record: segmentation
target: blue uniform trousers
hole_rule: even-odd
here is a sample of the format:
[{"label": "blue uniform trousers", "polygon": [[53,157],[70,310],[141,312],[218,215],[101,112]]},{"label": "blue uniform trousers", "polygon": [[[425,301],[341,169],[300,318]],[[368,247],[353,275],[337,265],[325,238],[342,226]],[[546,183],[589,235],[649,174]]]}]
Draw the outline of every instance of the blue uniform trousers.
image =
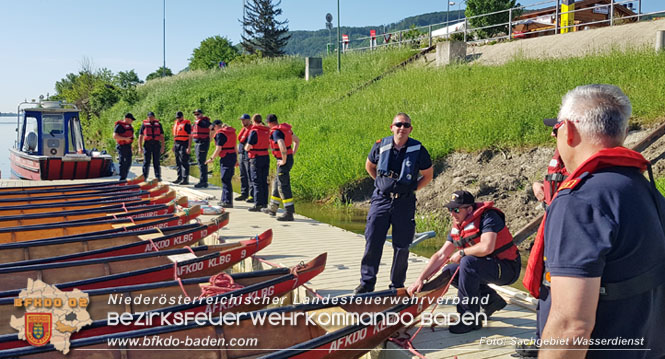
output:
[{"label": "blue uniform trousers", "polygon": [[161,181],[161,169],[160,165],[161,145],[160,141],[151,140],[149,141],[145,141],[143,146],[144,150],[144,154],[143,173],[145,180],[148,180],[149,169],[150,167],[151,161],[153,162],[154,172],[156,178]]},{"label": "blue uniform trousers", "polygon": [[[461,303],[457,305],[458,313],[462,314],[466,312],[475,313],[480,312],[479,300],[489,295],[492,296],[499,295],[487,284],[492,283],[498,285],[506,285],[514,283],[519,277],[521,266],[519,254],[516,260],[498,259],[494,257],[477,257],[468,255],[461,258],[460,264],[452,263],[443,268],[444,272],[448,271],[451,276],[459,265],[460,269],[458,275],[453,279],[452,283],[458,290],[458,297]],[[463,305],[462,300],[468,297],[469,303]],[[471,303],[471,299],[475,299],[475,303]]]},{"label": "blue uniform trousers", "polygon": [[269,159],[269,155],[260,156],[250,159],[250,170],[254,191],[255,205],[267,207],[268,201],[268,187]]},{"label": "blue uniform trousers", "polygon": [[233,204],[233,196],[232,181],[231,181],[235,171],[235,166],[237,157],[235,153],[227,154],[222,158],[220,158],[220,170],[222,186],[222,193],[221,198],[222,202]]},{"label": "blue uniform trousers", "polygon": [[119,174],[120,180],[126,180],[129,170],[131,166],[132,158],[132,144],[125,144],[123,145],[117,145],[116,149],[118,153],[119,169]]},{"label": "blue uniform trousers", "polygon": [[176,163],[176,170],[178,175],[178,179],[183,180],[187,182],[189,181],[189,170],[190,166],[189,163],[190,157],[187,151],[188,145],[188,141],[175,141],[174,146],[174,151]]},{"label": "blue uniform trousers", "polygon": [[393,257],[390,277],[391,281],[391,287],[397,288],[404,287],[408,264],[409,246],[413,240],[415,232],[415,212],[416,198],[414,194],[410,194],[393,199],[379,194],[375,191],[371,201],[371,206],[367,218],[365,233],[366,245],[364,254],[361,263],[361,285],[368,290],[374,290],[377,274],[388,229],[392,223],[392,235]]},{"label": "blue uniform trousers", "polygon": [[241,152],[239,160],[239,172],[241,184],[241,195],[247,197],[253,197],[254,192],[253,185],[250,174],[250,167],[249,158],[247,152]]},{"label": "blue uniform trousers", "polygon": [[195,143],[195,149],[198,166],[200,173],[200,183],[207,184],[208,180],[208,165],[204,163],[206,162],[209,149],[210,145],[210,140],[200,140]]}]

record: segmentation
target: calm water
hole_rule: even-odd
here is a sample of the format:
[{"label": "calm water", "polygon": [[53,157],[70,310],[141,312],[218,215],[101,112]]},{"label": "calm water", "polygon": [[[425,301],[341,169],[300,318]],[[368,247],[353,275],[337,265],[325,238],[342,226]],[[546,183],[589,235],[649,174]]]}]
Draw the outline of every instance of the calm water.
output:
[{"label": "calm water", "polygon": [[11,178],[11,170],[9,156],[9,148],[13,147],[16,137],[16,117],[0,117],[0,164],[1,178]]}]

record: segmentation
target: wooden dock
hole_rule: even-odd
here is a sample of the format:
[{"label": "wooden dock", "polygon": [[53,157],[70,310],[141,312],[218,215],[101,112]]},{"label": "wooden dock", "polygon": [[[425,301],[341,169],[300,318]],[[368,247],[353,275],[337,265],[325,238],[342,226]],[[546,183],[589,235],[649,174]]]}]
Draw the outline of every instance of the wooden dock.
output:
[{"label": "wooden dock", "polygon": [[[274,231],[273,243],[257,255],[269,263],[287,266],[292,266],[310,259],[323,252],[328,252],[328,262],[324,272],[306,285],[322,296],[348,295],[359,284],[361,259],[365,242],[363,236],[298,215],[294,222],[279,222],[266,214],[246,211],[251,206],[243,201],[234,203],[235,207],[229,210],[230,223],[220,231],[220,236],[225,242],[247,239],[270,228]],[[520,338],[529,338],[535,334],[536,316],[533,310],[513,303],[522,302],[513,296],[505,296],[511,304],[493,315],[485,328],[462,335],[450,334],[446,325],[423,328],[412,342],[417,351],[429,358],[510,358],[514,350],[514,341]],[[376,289],[388,288],[392,250],[389,241],[384,248]],[[383,349],[373,351],[370,357],[387,358],[411,358],[415,355],[392,342],[388,342]],[[216,204],[221,194],[221,188],[214,186],[202,190],[194,189],[192,185],[186,186],[171,185],[182,194],[195,194],[212,197],[209,204]],[[428,259],[411,253],[406,283],[412,282],[424,267]],[[36,185],[36,182],[8,180],[1,180],[0,186]],[[172,181],[177,177],[174,170],[162,166],[163,181]],[[456,309],[452,304],[436,307],[437,312],[453,313]],[[452,286],[446,296],[452,300],[456,295],[456,291]],[[481,338],[490,338],[493,345],[481,344]],[[133,174],[140,174],[140,167],[132,166]],[[411,336],[418,329],[417,325],[407,331]],[[205,244],[213,244],[214,238],[208,237]],[[190,183],[197,183],[196,179],[190,177]]]}]

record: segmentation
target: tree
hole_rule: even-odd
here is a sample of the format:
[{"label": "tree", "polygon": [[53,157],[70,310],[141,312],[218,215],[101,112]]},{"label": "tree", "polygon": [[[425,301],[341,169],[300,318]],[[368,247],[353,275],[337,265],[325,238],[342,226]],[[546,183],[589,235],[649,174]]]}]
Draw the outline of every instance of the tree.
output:
[{"label": "tree", "polygon": [[166,77],[171,76],[173,75],[172,71],[168,67],[166,68],[162,67],[158,68],[155,72],[151,73],[146,77],[146,81],[162,77],[163,70],[164,70],[164,74]]},{"label": "tree", "polygon": [[[514,0],[467,0],[465,14],[469,21],[471,26],[475,28],[507,23],[509,19],[509,12],[507,11],[491,15],[471,18],[470,17],[509,9],[520,5]],[[480,38],[490,38],[501,33],[507,33],[508,25],[504,26],[498,26],[477,30],[476,33]],[[511,12],[513,20],[522,14],[522,10],[515,9]]]},{"label": "tree", "polygon": [[74,104],[82,111],[85,118],[89,119],[92,115],[99,117],[101,111],[110,107],[117,102],[120,97],[120,90],[113,85],[114,74],[109,70],[104,68],[97,70],[94,69],[89,60],[84,59],[81,69],[78,74],[69,73],[61,80],[56,82],[55,86],[57,93],[53,98],[56,99],[62,99]]},{"label": "tree", "polygon": [[202,41],[199,47],[194,49],[189,65],[189,69],[193,70],[202,69],[209,69],[218,68],[221,61],[228,63],[239,55],[238,51],[227,38],[219,36],[213,36]]},{"label": "tree", "polygon": [[144,83],[139,78],[135,71],[133,69],[126,72],[120,71],[114,78],[114,83],[118,86],[123,89],[127,89],[135,86],[140,83]]},{"label": "tree", "polygon": [[271,57],[280,56],[284,54],[284,48],[287,44],[290,38],[288,34],[288,20],[280,21],[276,20],[276,17],[282,14],[282,10],[278,8],[282,0],[278,0],[274,5],[272,0],[249,0],[245,6],[246,14],[244,20],[240,22],[243,24],[242,45],[245,50],[251,54],[256,54],[259,50],[264,56]]}]

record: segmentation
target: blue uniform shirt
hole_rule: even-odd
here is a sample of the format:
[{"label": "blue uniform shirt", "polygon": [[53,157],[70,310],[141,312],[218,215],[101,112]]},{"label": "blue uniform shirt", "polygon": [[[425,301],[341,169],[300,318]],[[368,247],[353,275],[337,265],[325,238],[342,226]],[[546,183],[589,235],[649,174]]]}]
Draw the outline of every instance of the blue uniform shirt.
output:
[{"label": "blue uniform shirt", "polygon": [[[396,179],[379,175],[376,176],[375,183],[375,188],[384,193],[407,193],[415,191],[417,187],[417,179],[408,185],[398,183]],[[399,150],[392,148],[390,154],[388,166],[389,170],[399,174],[401,170],[402,165],[406,152],[406,145]],[[422,145],[419,151],[418,159],[415,165],[419,170],[429,169],[432,165],[431,159],[429,154],[425,147]],[[379,158],[380,142],[376,142],[373,146],[367,158],[372,164],[378,164]]]},{"label": "blue uniform shirt", "polygon": [[[665,220],[659,216],[655,206],[655,197],[665,209],[665,201],[661,195],[654,196],[650,189],[651,185],[636,168],[622,167],[612,167],[586,176],[576,188],[561,190],[547,211],[547,220],[545,228],[545,269],[555,276],[594,278],[601,277],[601,283],[615,283],[632,278],[653,268],[665,259],[665,236],[661,222]],[[665,353],[665,284],[656,289],[635,295],[629,298],[610,301],[599,300],[594,330],[591,335],[592,339],[612,338],[644,339],[643,345],[628,346],[614,345],[591,347],[599,349],[616,348],[649,348],[651,351],[588,351],[588,358],[623,358],[662,357]],[[548,316],[551,304],[551,296],[541,296],[541,315]],[[539,329],[542,334],[545,321],[539,321]]]}]

